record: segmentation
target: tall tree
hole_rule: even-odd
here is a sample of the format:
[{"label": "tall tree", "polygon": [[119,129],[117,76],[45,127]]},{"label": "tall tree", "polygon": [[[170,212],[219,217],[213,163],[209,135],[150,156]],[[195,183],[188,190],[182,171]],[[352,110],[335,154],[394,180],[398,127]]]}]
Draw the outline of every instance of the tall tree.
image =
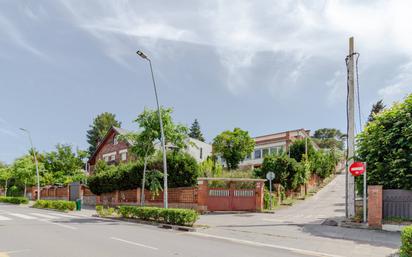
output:
[{"label": "tall tree", "polygon": [[339,129],[331,128],[323,128],[315,131],[313,136],[312,137],[313,141],[321,148],[332,149],[339,149],[343,150],[344,145],[342,137],[342,133]]},{"label": "tall tree", "polygon": [[[175,147],[181,149],[186,148],[186,139],[188,135],[188,128],[185,126],[180,124],[176,124],[173,120],[171,115],[173,111],[171,108],[163,108],[162,106],[161,110],[162,118],[165,140],[166,145],[171,144]],[[144,139],[144,143],[149,142],[155,143],[155,141],[160,141],[161,137],[159,119],[157,110],[146,109],[137,117],[138,118],[134,121],[138,123],[141,130],[138,134],[135,135],[137,140]]]},{"label": "tall tree", "polygon": [[315,150],[311,142],[310,143],[309,139],[307,143],[305,139],[296,139],[298,140],[294,140],[289,150],[290,153],[290,157],[296,160],[296,161],[301,162],[304,158],[304,156],[306,152],[306,142],[307,144],[308,157],[312,155],[315,151]]},{"label": "tall tree", "polygon": [[368,118],[368,122],[370,122],[374,120],[376,115],[384,110],[385,106],[382,99],[376,102],[376,103],[372,105],[372,108],[370,114]]},{"label": "tall tree", "polygon": [[[72,149],[72,146],[68,145],[63,145],[59,144],[56,146],[56,150],[45,154],[44,161],[44,165],[46,172],[51,174],[53,178],[54,183],[65,184],[75,181],[82,180],[84,176],[83,167],[84,169],[84,161],[83,163],[84,156],[84,152],[78,150],[76,154]],[[47,176],[46,174],[45,180]]]},{"label": "tall tree", "polygon": [[[156,151],[155,144],[161,142],[161,137],[159,119],[157,110],[145,109],[136,119],[134,122],[138,123],[140,130],[139,132],[132,132],[120,137],[122,139],[126,139],[133,143],[130,150],[135,156],[144,161],[142,183],[141,203],[144,205],[144,193],[143,189],[147,187],[144,183],[148,182],[150,190],[155,196],[162,189],[159,180],[163,175],[158,171],[152,171],[146,177],[146,172],[148,161]],[[175,124],[171,116],[172,110],[171,108],[161,108],[162,119],[166,145],[171,144],[179,149],[185,148],[186,144],[185,139],[187,138],[188,128],[179,124]]]},{"label": "tall tree", "polygon": [[89,155],[92,155],[95,151],[98,144],[103,138],[111,127],[114,126],[119,127],[121,126],[121,122],[117,121],[115,116],[116,115],[108,112],[104,112],[104,113],[99,114],[94,120],[92,125],[90,125],[90,129],[87,132],[87,141],[89,144]]},{"label": "tall tree", "polygon": [[248,132],[240,129],[241,128],[236,128],[232,131],[224,131],[213,139],[213,148],[214,154],[222,157],[226,163],[228,169],[236,169],[241,161],[245,159],[245,157],[253,151],[255,144],[254,140],[250,137]]},{"label": "tall tree", "polygon": [[197,139],[203,142],[205,141],[205,140],[201,131],[199,123],[197,119],[195,119],[191,126],[189,133],[189,137]]},{"label": "tall tree", "polygon": [[11,167],[15,176],[15,183],[19,186],[24,188],[24,196],[26,196],[27,188],[27,186],[31,186],[35,184],[36,168],[34,159],[32,155],[26,155],[19,158],[14,161]]},{"label": "tall tree", "polygon": [[4,166],[0,167],[0,181],[4,182],[3,183],[4,190],[4,194],[5,196],[7,195],[7,191],[9,186],[9,182],[12,177],[13,177],[13,173],[11,168],[9,166],[3,165]]}]

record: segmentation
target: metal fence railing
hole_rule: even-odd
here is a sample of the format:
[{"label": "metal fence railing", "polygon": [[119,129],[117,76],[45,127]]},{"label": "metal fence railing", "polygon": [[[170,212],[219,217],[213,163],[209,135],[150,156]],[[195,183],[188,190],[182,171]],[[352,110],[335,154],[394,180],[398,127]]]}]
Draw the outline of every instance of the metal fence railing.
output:
[{"label": "metal fence railing", "polygon": [[383,217],[386,218],[392,217],[412,219],[412,190],[398,190],[391,189],[387,190],[383,190]]}]

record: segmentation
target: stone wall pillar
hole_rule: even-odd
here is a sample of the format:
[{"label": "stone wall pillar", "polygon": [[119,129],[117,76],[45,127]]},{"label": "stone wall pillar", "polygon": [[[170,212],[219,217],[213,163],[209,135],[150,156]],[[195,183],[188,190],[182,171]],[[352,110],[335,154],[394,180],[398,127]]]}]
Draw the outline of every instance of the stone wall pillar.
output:
[{"label": "stone wall pillar", "polygon": [[114,205],[118,205],[119,201],[119,192],[120,191],[116,190],[114,196],[113,203]]},{"label": "stone wall pillar", "polygon": [[256,185],[255,193],[256,199],[256,210],[257,212],[261,212],[264,208],[264,182],[257,182]]},{"label": "stone wall pillar", "polygon": [[382,227],[383,203],[383,190],[382,186],[378,185],[374,185],[376,186],[368,186],[368,223],[369,227],[377,228],[381,228]]},{"label": "stone wall pillar", "polygon": [[208,193],[208,181],[206,180],[200,180],[198,181],[197,200],[198,210],[201,211],[207,211]]}]

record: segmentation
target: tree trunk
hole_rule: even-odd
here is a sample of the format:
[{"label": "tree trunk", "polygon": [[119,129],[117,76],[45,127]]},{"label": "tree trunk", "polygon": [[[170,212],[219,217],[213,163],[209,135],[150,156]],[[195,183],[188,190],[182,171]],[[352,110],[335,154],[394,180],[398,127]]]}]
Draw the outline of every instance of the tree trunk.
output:
[{"label": "tree trunk", "polygon": [[8,180],[6,180],[5,183],[5,192],[4,196],[7,196],[8,184]]},{"label": "tree trunk", "polygon": [[144,195],[145,189],[145,179],[147,164],[147,156],[145,156],[144,162],[144,166],[142,182],[141,197],[141,206],[144,206],[145,200],[145,193]]},{"label": "tree trunk", "polygon": [[24,197],[26,197],[27,187],[27,185],[26,187],[27,183],[25,180],[24,187]]}]

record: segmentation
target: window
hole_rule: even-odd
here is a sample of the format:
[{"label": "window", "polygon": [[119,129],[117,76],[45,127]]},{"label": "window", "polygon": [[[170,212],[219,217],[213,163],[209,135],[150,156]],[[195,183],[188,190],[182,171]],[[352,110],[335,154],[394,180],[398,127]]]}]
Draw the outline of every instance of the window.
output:
[{"label": "window", "polygon": [[123,152],[119,155],[121,155],[121,159],[122,161],[126,161],[127,159],[127,152]]},{"label": "window", "polygon": [[262,148],[262,153],[263,157],[267,156],[269,153],[269,148],[264,148],[263,150]]},{"label": "window", "polygon": [[118,144],[118,137],[115,135],[113,138],[113,144],[116,145]]},{"label": "window", "polygon": [[200,159],[203,159],[203,148],[200,148]]},{"label": "window", "polygon": [[262,155],[261,149],[256,149],[254,152],[254,159],[261,159]]},{"label": "window", "polygon": [[270,150],[270,154],[272,155],[276,155],[278,152],[278,148],[276,147],[271,147]]},{"label": "window", "polygon": [[110,161],[114,161],[115,159],[115,155],[111,155],[110,157]]},{"label": "window", "polygon": [[278,148],[278,152],[279,154],[283,154],[284,152],[284,146],[282,146]]},{"label": "window", "polygon": [[106,162],[110,161],[109,160],[109,156],[105,156],[103,157]]}]

